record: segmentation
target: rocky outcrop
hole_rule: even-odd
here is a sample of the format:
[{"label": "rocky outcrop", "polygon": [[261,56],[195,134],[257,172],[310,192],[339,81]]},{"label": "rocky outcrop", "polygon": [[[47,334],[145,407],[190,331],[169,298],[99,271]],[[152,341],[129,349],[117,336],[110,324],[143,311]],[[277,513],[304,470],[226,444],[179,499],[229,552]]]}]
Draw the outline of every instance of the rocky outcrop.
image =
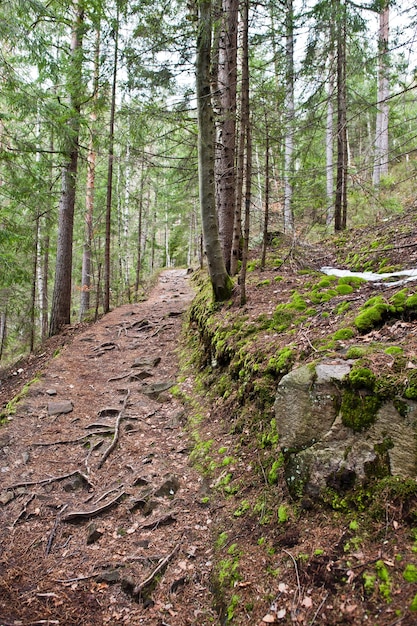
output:
[{"label": "rocky outcrop", "polygon": [[[329,487],[341,492],[361,484],[370,477],[390,475],[404,477],[417,477],[417,403],[403,398],[398,398],[377,402],[372,422],[361,429],[349,427],[343,418],[341,408],[344,394],[348,392],[348,379],[352,366],[350,361],[334,360],[307,365],[294,370],[282,378],[278,387],[275,404],[275,413],[281,448],[286,460],[286,477],[289,488],[294,495],[308,494],[316,496]],[[354,395],[369,398],[371,392],[367,389],[354,389]]]}]

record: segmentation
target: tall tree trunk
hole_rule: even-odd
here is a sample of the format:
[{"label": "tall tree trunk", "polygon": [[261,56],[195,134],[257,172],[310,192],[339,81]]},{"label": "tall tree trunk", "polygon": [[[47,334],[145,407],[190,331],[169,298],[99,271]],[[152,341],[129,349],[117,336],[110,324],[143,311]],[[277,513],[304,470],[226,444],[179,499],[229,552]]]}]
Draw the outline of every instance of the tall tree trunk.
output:
[{"label": "tall tree trunk", "polygon": [[265,182],[264,180],[265,188],[265,204],[264,208],[263,231],[262,253],[261,262],[261,270],[265,269],[266,259],[266,255],[268,240],[269,211],[270,180],[269,153],[270,148],[269,143],[269,130],[267,114],[265,109]]},{"label": "tall tree trunk", "polygon": [[326,221],[327,225],[333,224],[334,214],[334,164],[333,155],[334,133],[334,105],[333,103],[335,83],[334,67],[335,58],[334,49],[334,23],[332,18],[329,33],[329,51],[328,60],[327,105],[326,130],[326,194],[327,202]]},{"label": "tall tree trunk", "polygon": [[1,361],[5,345],[6,339],[6,331],[7,309],[7,305],[5,309],[5,310],[0,311],[0,361]]},{"label": "tall tree trunk", "polygon": [[50,336],[57,334],[64,324],[70,324],[71,302],[72,262],[73,232],[77,169],[79,148],[78,143],[80,124],[82,72],[82,46],[84,22],[84,13],[83,0],[72,0],[75,13],[71,43],[70,72],[72,78],[68,82],[68,89],[70,97],[71,118],[69,122],[68,135],[63,153],[65,160],[62,170],[61,185],[61,195],[59,207],[57,253],[56,258],[55,278],[49,332]]},{"label": "tall tree trunk", "polygon": [[216,161],[217,172],[216,176],[218,205],[219,235],[227,272],[230,271],[234,219],[235,197],[235,155],[236,133],[236,92],[237,70],[237,46],[238,12],[239,0],[222,0],[221,30],[220,32],[217,73],[217,101],[219,105],[218,130],[218,153]]},{"label": "tall tree trunk", "polygon": [[139,204],[138,217],[137,240],[137,255],[136,266],[135,289],[135,299],[138,300],[138,295],[142,265],[142,220],[143,216],[144,194],[145,168],[144,155],[144,150],[142,155],[141,170],[140,185]]},{"label": "tall tree trunk", "polygon": [[203,232],[209,271],[215,301],[222,301],[230,298],[233,284],[227,272],[220,244],[215,202],[214,159],[214,141],[215,131],[211,98],[210,77],[211,42],[212,29],[211,10],[211,0],[201,0],[199,4],[196,69],[197,106],[198,114],[198,131],[199,190]]},{"label": "tall tree trunk", "polygon": [[106,208],[106,221],[105,247],[104,258],[104,294],[103,305],[104,313],[110,312],[110,293],[111,271],[111,219],[113,176],[114,154],[114,131],[115,119],[116,97],[118,58],[119,26],[119,3],[115,2],[117,6],[116,25],[114,47],[113,72],[112,89],[110,115],[109,130],[108,164],[107,181]]},{"label": "tall tree trunk", "polygon": [[285,128],[284,173],[284,232],[292,232],[294,228],[294,223],[292,203],[293,189],[293,162],[294,140],[294,118],[295,114],[294,97],[294,17],[293,0],[287,0],[286,5],[286,17],[285,21],[286,39],[286,76],[285,80],[286,100],[285,112],[286,120]]},{"label": "tall tree trunk", "polygon": [[85,225],[85,237],[83,249],[82,267],[81,288],[80,308],[79,319],[83,320],[90,307],[90,298],[92,266],[93,213],[94,209],[95,185],[96,155],[95,137],[97,116],[96,105],[98,97],[98,91],[100,64],[100,26],[97,27],[96,34],[96,38],[94,60],[94,77],[93,108],[90,117],[91,128],[87,158],[87,171]]},{"label": "tall tree trunk", "polygon": [[379,187],[381,176],[388,174],[388,126],[389,116],[388,112],[389,82],[388,44],[389,36],[389,0],[385,1],[380,13],[379,39],[378,46],[379,50],[378,55],[378,77],[377,100],[376,130],[375,134],[374,157],[373,183],[375,187]]},{"label": "tall tree trunk", "polygon": [[242,306],[246,303],[246,274],[249,244],[250,224],[251,188],[252,166],[252,149],[249,113],[250,115],[249,96],[249,44],[248,40],[249,20],[249,4],[250,0],[245,0],[243,4],[242,13],[242,108],[241,112],[242,124],[245,130],[246,165],[245,170],[245,208],[244,231],[242,255],[242,266],[240,274],[240,287],[241,291],[240,302]]},{"label": "tall tree trunk", "polygon": [[335,231],[339,231],[346,228],[347,213],[347,163],[348,159],[347,150],[347,136],[346,87],[346,6],[343,0],[338,0],[337,39],[337,150],[337,175],[335,201],[334,222]]}]

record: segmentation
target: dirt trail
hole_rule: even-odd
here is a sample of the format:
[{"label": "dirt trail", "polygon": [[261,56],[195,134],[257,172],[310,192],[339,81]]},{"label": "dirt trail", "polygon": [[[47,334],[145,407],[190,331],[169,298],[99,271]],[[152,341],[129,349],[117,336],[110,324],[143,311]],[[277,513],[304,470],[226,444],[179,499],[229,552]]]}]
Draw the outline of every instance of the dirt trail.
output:
[{"label": "dirt trail", "polygon": [[188,442],[182,426],[186,421],[181,403],[169,391],[177,376],[176,350],[180,336],[181,318],[193,295],[184,270],[165,271],[146,302],[120,307],[78,336],[53,359],[18,407],[10,423],[0,429],[0,525],[0,625],[54,624],[95,626],[100,624],[163,625],[213,624],[209,583],[211,559],[209,533],[211,521],[201,502],[201,480],[188,463]]}]

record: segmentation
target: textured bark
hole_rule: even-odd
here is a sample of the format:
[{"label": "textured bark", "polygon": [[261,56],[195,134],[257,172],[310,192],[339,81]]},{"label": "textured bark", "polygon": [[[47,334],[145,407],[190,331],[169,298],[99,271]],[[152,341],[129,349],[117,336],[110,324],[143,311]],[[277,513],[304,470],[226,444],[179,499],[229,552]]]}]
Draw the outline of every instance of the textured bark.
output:
[{"label": "textured bark", "polygon": [[381,176],[388,174],[388,128],[389,114],[388,109],[389,87],[389,72],[388,51],[389,29],[389,2],[386,0],[380,14],[379,39],[378,72],[377,107],[374,156],[373,184],[377,187],[380,183]]},{"label": "textured bark", "polygon": [[242,11],[242,28],[243,32],[242,43],[242,94],[245,93],[245,97],[241,99],[243,103],[241,114],[242,120],[246,131],[245,135],[246,139],[245,143],[246,153],[245,180],[245,208],[244,231],[242,258],[242,266],[240,274],[240,281],[241,295],[240,302],[242,306],[246,303],[246,275],[249,245],[250,222],[251,189],[252,167],[252,145],[251,138],[249,96],[249,44],[248,40],[249,18],[249,0],[245,0]]},{"label": "textured bark", "polygon": [[114,131],[116,98],[117,74],[119,30],[119,7],[117,3],[116,31],[115,36],[114,50],[113,73],[111,103],[109,129],[109,143],[108,162],[107,185],[106,208],[106,225],[105,242],[104,265],[104,291],[103,304],[104,314],[110,311],[110,293],[111,271],[111,223],[112,201],[113,177],[114,149]]},{"label": "textured bark", "polygon": [[261,263],[261,270],[265,269],[266,259],[266,255],[268,239],[269,211],[270,182],[269,151],[270,151],[269,140],[269,128],[268,123],[267,114],[265,111],[265,194],[264,209],[263,232],[262,254]]},{"label": "textured bark", "polygon": [[294,117],[295,113],[294,100],[294,21],[293,0],[287,0],[286,7],[286,83],[285,87],[286,95],[285,115],[286,119],[284,146],[284,232],[292,232],[294,228],[294,224],[292,204],[293,186],[292,180],[293,176],[294,128]]},{"label": "textured bark", "polygon": [[335,201],[334,224],[335,231],[339,231],[346,228],[347,212],[347,163],[348,159],[347,150],[347,132],[346,123],[347,119],[346,102],[346,6],[339,0],[337,44],[337,105],[338,109],[337,114],[337,175]]},{"label": "textured bark", "polygon": [[96,104],[98,96],[98,86],[100,66],[99,58],[100,56],[100,29],[98,28],[96,32],[96,39],[94,67],[94,80],[93,109],[90,116],[91,130],[87,159],[87,171],[85,225],[85,237],[83,250],[81,288],[80,309],[79,317],[81,321],[85,316],[90,307],[90,295],[92,279],[92,250],[93,228],[93,220],[95,189],[96,154],[95,139],[95,128],[97,117],[96,108]]},{"label": "textured bark", "polygon": [[334,92],[334,63],[335,57],[333,47],[333,27],[331,27],[329,40],[330,49],[328,63],[328,71],[329,73],[327,87],[327,107],[326,130],[326,186],[327,208],[326,222],[329,226],[333,221],[334,205],[333,201],[334,183],[334,169],[333,154],[334,132],[334,126],[333,122],[334,114],[334,106],[333,102]]},{"label": "textured bark", "polygon": [[199,188],[203,233],[209,272],[215,300],[222,301],[229,298],[232,290],[232,282],[227,272],[220,244],[215,202],[214,157],[214,138],[215,132],[211,97],[210,78],[211,40],[212,27],[211,16],[211,0],[202,0],[199,4],[196,69],[197,104],[199,137],[198,142],[199,178]]},{"label": "textured bark", "polygon": [[69,124],[67,143],[64,149],[65,162],[62,169],[61,182],[61,194],[59,206],[57,250],[54,287],[49,332],[50,336],[57,334],[64,324],[70,324],[71,300],[72,265],[73,232],[77,169],[79,148],[78,141],[80,126],[80,99],[82,72],[82,38],[84,13],[82,0],[73,0],[75,15],[71,44],[71,54],[70,65],[71,81],[69,88],[72,115]]},{"label": "textured bark", "polygon": [[219,223],[219,233],[226,269],[230,271],[235,202],[235,162],[236,140],[236,96],[237,60],[238,0],[222,0],[221,28],[219,41],[217,75],[217,103],[219,108],[218,125],[218,152],[216,160],[217,207]]}]

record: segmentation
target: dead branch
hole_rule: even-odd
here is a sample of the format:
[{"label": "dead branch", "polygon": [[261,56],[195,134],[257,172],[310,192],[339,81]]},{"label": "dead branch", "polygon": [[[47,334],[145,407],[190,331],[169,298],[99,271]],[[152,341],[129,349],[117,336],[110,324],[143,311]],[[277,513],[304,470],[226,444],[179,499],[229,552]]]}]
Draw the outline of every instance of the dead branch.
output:
[{"label": "dead branch", "polygon": [[34,498],[36,494],[31,494],[31,495],[28,499],[23,506],[23,507],[17,518],[15,520],[12,525],[14,527],[21,518],[25,515],[27,511],[27,507]]},{"label": "dead branch", "polygon": [[52,545],[54,539],[56,534],[56,530],[58,526],[60,521],[60,517],[64,511],[68,508],[68,504],[66,504],[62,506],[55,519],[54,525],[49,536],[45,551],[45,553],[47,556],[50,552]]},{"label": "dead branch", "polygon": [[134,587],[132,595],[135,596],[140,596],[145,589],[150,586],[158,575],[165,570],[168,564],[180,548],[181,543],[178,543],[170,553],[162,560],[160,562],[149,576],[142,582]]},{"label": "dead branch", "polygon": [[112,382],[122,380],[130,376],[131,376],[131,372],[128,372],[128,373],[115,377],[110,378],[106,381],[108,382]]},{"label": "dead branch", "polygon": [[5,488],[7,490],[11,490],[16,488],[37,485],[49,484],[63,480],[74,476],[78,476],[82,478],[90,487],[93,487],[86,476],[78,470],[60,476],[52,477],[47,479],[43,479],[36,481],[25,481],[27,482],[16,483]]},{"label": "dead branch", "polygon": [[50,442],[44,442],[32,443],[33,446],[42,447],[57,445],[62,445],[79,443],[92,436],[97,435],[113,434],[115,430],[107,425],[106,430],[96,431],[91,432],[81,437],[75,439],[69,440],[62,440]]},{"label": "dead branch", "polygon": [[111,508],[120,501],[122,497],[127,493],[123,490],[114,498],[109,502],[97,508],[85,511],[71,511],[65,515],[62,519],[63,522],[67,522],[78,521],[84,519],[88,519],[99,515],[105,512]]},{"label": "dead branch", "polygon": [[101,468],[108,457],[116,447],[118,442],[120,430],[120,425],[127,403],[128,399],[130,396],[130,389],[128,389],[125,397],[123,403],[122,408],[120,411],[115,424],[114,436],[112,442],[109,446],[105,451],[98,465],[98,469]]}]

